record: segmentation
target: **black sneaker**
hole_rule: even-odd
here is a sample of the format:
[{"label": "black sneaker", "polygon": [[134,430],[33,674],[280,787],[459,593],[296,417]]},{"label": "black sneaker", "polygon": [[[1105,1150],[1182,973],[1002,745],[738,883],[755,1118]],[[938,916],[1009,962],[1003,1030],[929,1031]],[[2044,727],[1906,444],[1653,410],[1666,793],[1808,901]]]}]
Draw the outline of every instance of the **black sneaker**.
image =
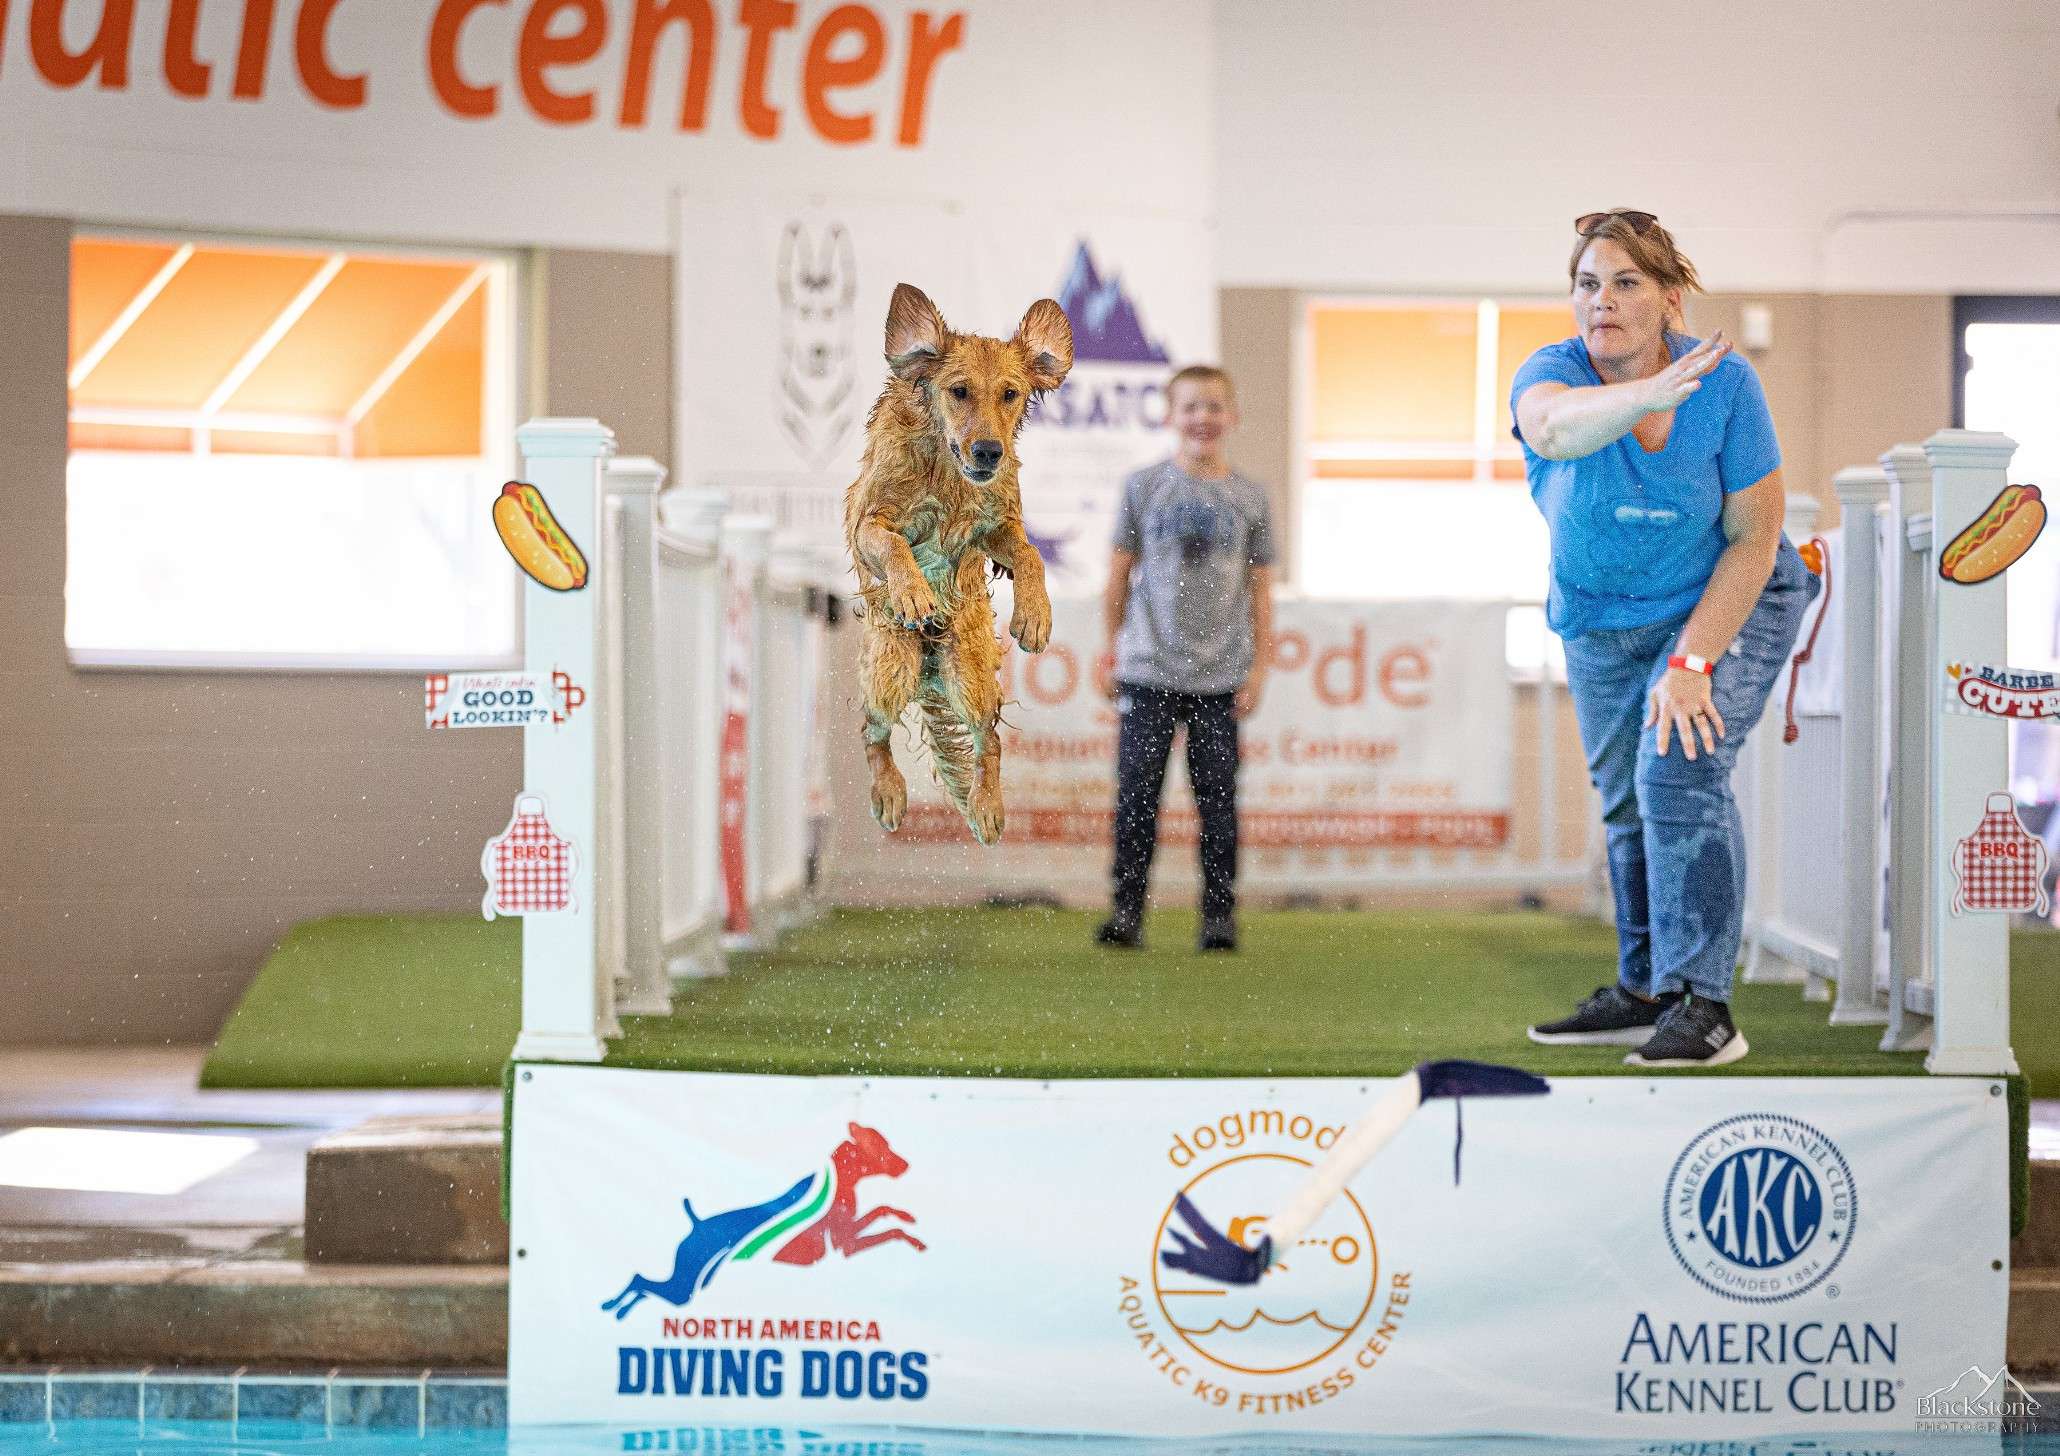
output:
[{"label": "black sneaker", "polygon": [[1197,949],[1202,952],[1235,951],[1237,947],[1237,930],[1233,917],[1206,917],[1202,920],[1198,935]]},{"label": "black sneaker", "polygon": [[1126,949],[1140,949],[1142,945],[1141,921],[1119,915],[1113,915],[1097,928],[1094,935],[1095,942],[1100,945]]},{"label": "black sneaker", "polygon": [[1731,1019],[1727,1003],[1690,995],[1685,997],[1663,1017],[1649,1040],[1637,1051],[1624,1058],[1627,1065],[1649,1067],[1704,1067],[1728,1064],[1744,1057],[1749,1050],[1747,1041]]},{"label": "black sneaker", "polygon": [[1569,1018],[1530,1027],[1527,1034],[1532,1042],[1551,1045],[1616,1045],[1639,1046],[1647,1042],[1666,1013],[1681,997],[1681,993],[1668,993],[1651,1002],[1639,999],[1617,985],[1598,988]]}]

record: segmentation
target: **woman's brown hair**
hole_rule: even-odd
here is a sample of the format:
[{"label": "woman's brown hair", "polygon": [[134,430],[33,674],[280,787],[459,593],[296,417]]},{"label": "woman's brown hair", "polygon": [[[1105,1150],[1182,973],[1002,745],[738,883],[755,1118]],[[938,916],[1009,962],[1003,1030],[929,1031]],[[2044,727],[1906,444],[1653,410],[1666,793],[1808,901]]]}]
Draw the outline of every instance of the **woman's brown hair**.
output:
[{"label": "woman's brown hair", "polygon": [[[1577,280],[1582,256],[1593,241],[1605,238],[1619,244],[1628,253],[1637,268],[1663,289],[1676,288],[1694,292],[1705,292],[1694,265],[1678,248],[1672,236],[1652,215],[1619,209],[1604,215],[1603,220],[1581,232],[1569,261],[1570,286]],[[1678,331],[1685,328],[1685,320],[1675,316],[1667,326]],[[1643,220],[1643,231],[1635,220]]]}]

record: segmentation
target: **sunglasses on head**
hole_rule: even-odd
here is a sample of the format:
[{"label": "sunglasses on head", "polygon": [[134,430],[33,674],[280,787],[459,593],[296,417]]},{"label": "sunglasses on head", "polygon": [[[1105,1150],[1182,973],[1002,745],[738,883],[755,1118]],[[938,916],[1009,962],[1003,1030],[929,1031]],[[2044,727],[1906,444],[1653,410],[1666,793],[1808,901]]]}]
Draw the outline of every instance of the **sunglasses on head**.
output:
[{"label": "sunglasses on head", "polygon": [[1645,236],[1658,221],[1656,215],[1641,211],[1621,209],[1584,214],[1575,220],[1576,233],[1583,238],[1590,235],[1611,220],[1619,218],[1628,223],[1637,236]]}]

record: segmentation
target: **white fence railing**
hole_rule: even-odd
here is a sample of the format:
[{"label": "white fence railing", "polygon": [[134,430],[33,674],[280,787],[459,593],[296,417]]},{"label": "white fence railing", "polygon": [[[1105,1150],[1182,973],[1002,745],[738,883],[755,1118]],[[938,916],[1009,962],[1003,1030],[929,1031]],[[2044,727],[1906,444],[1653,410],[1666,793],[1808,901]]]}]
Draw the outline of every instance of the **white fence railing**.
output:
[{"label": "white fence railing", "polygon": [[1926,1068],[1936,1073],[1990,1075],[2016,1071],[2008,1024],[2008,917],[1999,913],[1954,913],[1953,847],[1981,823],[1989,797],[2007,786],[2007,727],[2004,719],[1945,711],[1946,663],[2003,663],[2005,653],[2004,585],[2001,576],[1973,585],[1943,582],[1938,559],[1955,534],[1982,516],[2004,486],[2014,443],[2000,435],[1944,430],[1920,445],[1899,445],[1882,456],[1880,466],[1845,470],[1834,479],[1844,516],[1830,555],[1838,673],[1822,686],[1834,701],[1805,720],[1799,741],[1785,745],[1778,730],[1756,734],[1740,766],[1739,787],[1749,838],[1746,980],[1804,980],[1807,995],[1833,1001],[1833,1024],[1884,1024],[1883,1049],[1929,1047]]},{"label": "white fence railing", "polygon": [[[564,673],[586,696],[561,722],[525,727],[523,795],[543,799],[552,831],[573,846],[571,910],[524,916],[521,1059],[593,1061],[620,1030],[617,1013],[666,1014],[674,980],[721,973],[725,944],[750,943],[796,922],[808,911],[809,761],[823,596],[815,559],[774,541],[769,520],[729,518],[724,498],[708,490],[660,492],[666,470],[650,458],[613,459],[613,434],[595,420],[533,420],[518,431],[524,479],[538,488],[566,533],[588,557],[585,587],[562,593],[524,582],[525,669],[536,674]],[[742,741],[725,745],[725,724],[734,709]],[[726,848],[742,873],[723,874]],[[730,613],[733,590],[751,609]]]}]

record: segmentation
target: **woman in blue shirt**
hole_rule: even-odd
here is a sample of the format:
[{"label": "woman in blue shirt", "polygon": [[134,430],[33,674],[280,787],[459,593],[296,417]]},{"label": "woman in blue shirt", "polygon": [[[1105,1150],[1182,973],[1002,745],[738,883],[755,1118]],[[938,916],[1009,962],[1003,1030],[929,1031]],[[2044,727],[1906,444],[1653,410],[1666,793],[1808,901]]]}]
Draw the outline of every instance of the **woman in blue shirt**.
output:
[{"label": "woman in blue shirt", "polygon": [[1758,376],[1720,334],[1698,341],[1679,331],[1683,291],[1702,287],[1692,265],[1652,214],[1616,209],[1579,218],[1570,270],[1575,337],[1536,351],[1515,375],[1510,400],[1532,494],[1550,527],[1552,566],[1547,620],[1564,641],[1568,677],[1593,782],[1601,795],[1619,940],[1618,983],[1594,993],[1568,1018],[1530,1028],[1538,1043],[1636,1045],[1627,1062],[1649,1066],[1704,1066],[1734,1062],[1748,1051],[1727,1006],[1742,932],[1745,841],[1729,779],[1737,753],[1788,658],[1816,583],[1783,533],[1784,494],[1778,445]]}]

